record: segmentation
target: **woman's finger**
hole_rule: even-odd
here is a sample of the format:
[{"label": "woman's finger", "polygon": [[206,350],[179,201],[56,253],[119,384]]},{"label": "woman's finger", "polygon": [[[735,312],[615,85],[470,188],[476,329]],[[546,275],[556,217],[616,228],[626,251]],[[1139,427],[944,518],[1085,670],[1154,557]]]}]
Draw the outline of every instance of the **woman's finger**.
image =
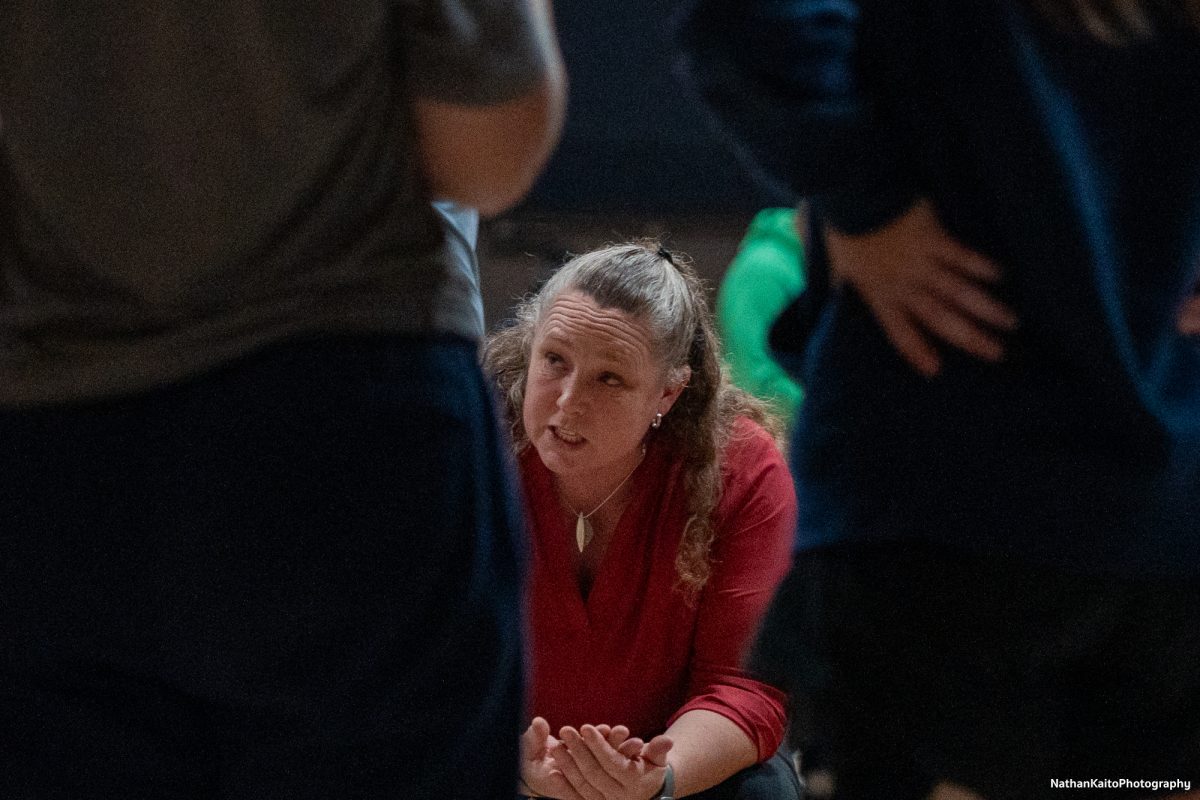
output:
[{"label": "woman's finger", "polygon": [[625,725],[617,725],[611,729],[611,733],[607,734],[607,739],[609,743],[613,748],[617,748],[630,737],[630,731]]},{"label": "woman's finger", "polygon": [[631,759],[639,757],[644,746],[643,740],[637,737],[632,737],[621,744],[617,749],[624,757]]},{"label": "woman's finger", "polygon": [[556,767],[562,774],[570,788],[585,800],[606,800],[604,794],[595,786],[587,780],[575,756],[565,743],[567,737],[563,736],[561,741],[550,750]]},{"label": "woman's finger", "polygon": [[646,744],[642,752],[642,758],[649,763],[659,767],[665,767],[667,764],[667,756],[673,745],[673,740],[669,737],[665,735],[659,735]]},{"label": "woman's finger", "polygon": [[[580,732],[583,745],[590,750],[591,756],[599,767],[606,772],[611,779],[623,786],[627,786],[638,777],[637,766],[631,759],[616,749],[612,748],[605,739],[589,726],[583,726]],[[580,759],[580,765],[586,775],[588,774],[585,763]],[[571,753],[576,754],[576,750],[572,748]],[[602,785],[597,781],[593,781],[598,785]]]},{"label": "woman's finger", "polygon": [[550,727],[548,722],[542,717],[536,717],[532,720],[530,728],[534,731],[536,735],[544,739],[550,735]]},{"label": "woman's finger", "polygon": [[607,796],[621,793],[628,778],[626,768],[629,762],[612,748],[593,726],[584,725],[579,732],[569,731],[564,741],[585,779]]},{"label": "woman's finger", "polygon": [[522,758],[526,760],[532,760],[540,758],[544,755],[548,730],[548,725],[544,732],[539,732],[537,723],[541,721],[545,726],[545,721],[537,717],[522,735],[520,741],[520,749]]}]

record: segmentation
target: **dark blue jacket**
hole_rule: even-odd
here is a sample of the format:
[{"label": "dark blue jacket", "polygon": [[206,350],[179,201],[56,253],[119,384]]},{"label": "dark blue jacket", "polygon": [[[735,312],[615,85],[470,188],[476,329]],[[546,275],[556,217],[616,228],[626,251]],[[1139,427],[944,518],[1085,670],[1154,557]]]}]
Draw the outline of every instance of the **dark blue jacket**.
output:
[{"label": "dark blue jacket", "polygon": [[1087,570],[1200,574],[1200,344],[1175,332],[1175,315],[1200,276],[1200,36],[1166,27],[1154,39],[1119,48],[1051,29],[1017,3],[998,0],[748,0],[704,0],[683,28],[687,71],[712,108],[761,164],[799,194],[812,197],[826,220],[848,233],[870,230],[892,219],[920,196],[930,198],[950,233],[1005,267],[1002,295],[1022,319],[1004,362],[994,366],[951,353],[939,378],[923,379],[901,361],[853,290],[830,291],[805,351],[803,381],[809,389],[792,455],[801,511],[800,549],[853,540],[922,538]]}]

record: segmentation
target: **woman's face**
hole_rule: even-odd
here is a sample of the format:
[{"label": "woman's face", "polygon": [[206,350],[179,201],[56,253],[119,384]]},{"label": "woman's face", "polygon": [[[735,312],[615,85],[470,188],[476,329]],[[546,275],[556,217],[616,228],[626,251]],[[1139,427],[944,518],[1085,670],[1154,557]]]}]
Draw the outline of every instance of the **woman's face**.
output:
[{"label": "woman's face", "polygon": [[560,478],[595,482],[597,489],[608,488],[629,473],[640,459],[642,442],[657,413],[667,413],[682,390],[686,376],[673,385],[667,382],[666,370],[655,355],[647,324],[619,310],[599,306],[589,295],[575,291],[561,293],[545,315],[534,335],[524,400],[523,423],[530,440],[546,466]]}]

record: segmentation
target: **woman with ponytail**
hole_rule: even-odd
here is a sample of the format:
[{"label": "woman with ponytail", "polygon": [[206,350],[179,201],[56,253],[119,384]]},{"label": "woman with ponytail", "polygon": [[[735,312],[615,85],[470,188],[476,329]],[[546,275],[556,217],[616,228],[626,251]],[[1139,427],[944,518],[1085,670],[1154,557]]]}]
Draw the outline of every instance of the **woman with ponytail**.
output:
[{"label": "woman with ponytail", "polygon": [[727,382],[703,286],[688,263],[657,245],[626,244],[579,255],[557,271],[537,294],[519,306],[515,321],[487,342],[484,364],[502,389],[524,486],[533,547],[528,606],[532,646],[531,723],[522,740],[522,794],[575,800],[645,800],[662,797],[798,800],[798,780],[785,753],[777,753],[785,725],[784,695],[742,671],[742,654],[788,564],[796,509],[790,478],[775,440],[782,426],[762,405]]},{"label": "woman with ponytail", "polygon": [[925,797],[933,789],[996,800],[1060,796],[1064,778],[1129,779],[1100,789],[1196,791],[1200,770],[1200,330],[1195,292],[1200,273],[1200,1],[1182,0],[700,0],[683,31],[692,79],[715,111],[766,169],[813,203],[818,233],[809,267],[828,292],[811,340],[803,344],[805,399],[791,449],[800,510],[797,563],[769,613],[753,663],[795,691],[798,737],[832,743],[840,798]]}]

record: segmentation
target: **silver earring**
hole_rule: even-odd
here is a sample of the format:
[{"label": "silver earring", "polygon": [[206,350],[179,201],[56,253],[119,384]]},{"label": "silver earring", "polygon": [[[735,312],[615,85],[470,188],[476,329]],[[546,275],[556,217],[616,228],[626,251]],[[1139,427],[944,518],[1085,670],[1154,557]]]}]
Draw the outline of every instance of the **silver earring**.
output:
[{"label": "silver earring", "polygon": [[657,413],[654,420],[651,425],[651,429],[657,430],[661,427],[663,419],[663,413]]}]

